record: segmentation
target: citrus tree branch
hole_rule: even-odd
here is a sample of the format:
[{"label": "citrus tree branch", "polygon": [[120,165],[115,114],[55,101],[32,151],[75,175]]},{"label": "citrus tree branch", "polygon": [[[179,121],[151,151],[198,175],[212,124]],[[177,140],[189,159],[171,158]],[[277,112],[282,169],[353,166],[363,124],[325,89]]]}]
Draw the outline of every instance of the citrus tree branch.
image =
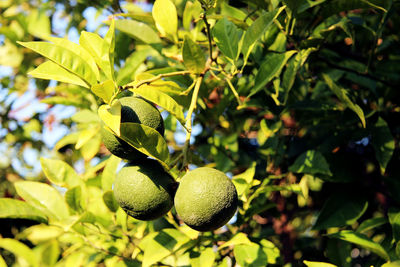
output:
[{"label": "citrus tree branch", "polygon": [[137,84],[133,85],[127,85],[122,87],[123,90],[132,89],[137,88],[144,84],[148,84],[158,80],[166,77],[170,77],[180,75],[186,75],[192,73],[189,71],[178,71],[174,72],[166,73],[158,74],[158,75],[151,78],[139,81]]}]

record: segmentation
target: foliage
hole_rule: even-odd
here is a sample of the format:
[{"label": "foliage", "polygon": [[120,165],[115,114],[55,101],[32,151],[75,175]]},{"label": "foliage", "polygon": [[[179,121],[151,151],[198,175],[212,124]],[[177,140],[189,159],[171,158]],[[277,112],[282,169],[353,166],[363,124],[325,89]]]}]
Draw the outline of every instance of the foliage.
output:
[{"label": "foliage", "polygon": [[[400,53],[399,48],[400,2],[395,0],[317,0],[279,0],[233,1],[157,0],[151,4],[152,12],[145,11],[139,1],[127,2],[121,7],[117,0],[77,1],[7,1],[0,1],[0,139],[0,266],[236,266],[355,266],[397,266],[400,260],[400,182],[398,141],[400,137],[399,118]],[[190,169],[207,165],[230,175],[238,193],[239,207],[233,220],[218,230],[200,233],[184,225],[174,210],[154,221],[139,221],[128,216],[116,203],[112,191],[115,175],[122,161],[105,150],[99,135],[102,123],[134,148],[159,161],[177,181]],[[157,105],[165,120],[165,137],[151,127],[136,123],[121,123],[121,104],[118,99],[128,95],[137,95]],[[110,16],[96,29],[89,29],[87,14],[90,10]],[[75,32],[79,37],[77,42],[62,37]],[[64,20],[68,27],[59,30],[57,20]],[[59,133],[63,135],[55,144],[48,141]]]}]

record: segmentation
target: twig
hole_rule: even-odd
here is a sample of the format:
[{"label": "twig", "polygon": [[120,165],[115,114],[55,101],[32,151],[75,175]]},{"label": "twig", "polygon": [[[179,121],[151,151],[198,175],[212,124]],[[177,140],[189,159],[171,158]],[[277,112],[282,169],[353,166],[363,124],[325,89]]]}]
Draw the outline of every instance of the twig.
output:
[{"label": "twig", "polygon": [[204,12],[201,16],[206,26],[206,31],[208,40],[209,48],[209,54],[211,62],[211,63],[213,62],[217,63],[215,58],[213,56],[212,39],[210,27],[210,25],[207,20],[206,15]]},{"label": "twig", "polygon": [[132,89],[137,88],[144,84],[148,84],[160,79],[167,77],[170,77],[180,75],[186,75],[192,73],[189,71],[179,71],[175,72],[167,73],[158,74],[158,75],[148,79],[139,81],[137,84],[133,85],[127,85],[122,87],[123,90]]}]

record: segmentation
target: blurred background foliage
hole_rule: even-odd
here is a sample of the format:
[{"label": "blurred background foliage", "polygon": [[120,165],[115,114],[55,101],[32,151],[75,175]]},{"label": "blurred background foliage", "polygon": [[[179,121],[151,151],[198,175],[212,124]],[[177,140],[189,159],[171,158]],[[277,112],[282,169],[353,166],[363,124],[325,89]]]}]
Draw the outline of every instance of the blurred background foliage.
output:
[{"label": "blurred background foliage", "polygon": [[[207,1],[173,0],[177,11],[179,32],[176,39],[158,32],[151,13],[153,1],[80,0],[76,1],[36,1],[0,0],[0,266],[152,266],[320,266],[324,261],[339,266],[393,266],[400,257],[400,221],[400,168],[399,146],[400,130],[399,104],[400,66],[400,1],[390,0],[307,0]],[[215,76],[207,73],[201,88],[195,118],[190,154],[191,168],[207,164],[227,173],[233,179],[240,197],[240,207],[233,220],[226,226],[216,231],[200,234],[181,224],[174,211],[164,218],[149,222],[142,222],[129,218],[115,203],[110,190],[114,175],[121,163],[103,147],[98,131],[97,107],[102,103],[91,91],[77,85],[32,78],[27,74],[44,61],[43,57],[19,45],[16,41],[39,41],[50,35],[77,41],[82,31],[94,32],[104,37],[112,14],[116,19],[115,67],[119,86],[134,81],[136,75],[147,71],[152,74],[167,73],[182,68],[181,48],[184,35],[188,34],[203,48],[205,58],[208,54],[207,28],[202,7],[208,9],[206,15],[211,27],[214,55],[220,69]],[[279,11],[272,23],[258,35],[249,54],[234,58],[224,47],[223,35],[238,46],[241,35],[249,33],[254,21]],[[167,143],[173,158],[182,150],[185,132],[174,116],[164,112]],[[193,82],[189,76],[169,77],[184,91]],[[174,95],[174,99],[187,111],[190,97]],[[238,103],[222,73],[228,73],[229,81],[240,96]],[[8,211],[11,204],[18,209],[20,214]],[[180,175],[177,167],[171,170],[176,177]],[[30,210],[26,202],[33,205],[35,210]],[[53,196],[45,201],[41,196]]]}]

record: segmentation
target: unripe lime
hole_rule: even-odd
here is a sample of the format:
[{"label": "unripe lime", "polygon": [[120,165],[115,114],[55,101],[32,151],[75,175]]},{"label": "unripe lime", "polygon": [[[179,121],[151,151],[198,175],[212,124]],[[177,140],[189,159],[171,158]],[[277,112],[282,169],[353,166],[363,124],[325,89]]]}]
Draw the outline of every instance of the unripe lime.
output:
[{"label": "unripe lime", "polygon": [[201,167],[189,172],[183,176],[178,187],[174,200],[176,212],[183,221],[192,228],[199,231],[207,231],[214,230],[224,225],[229,221],[236,211],[238,198],[236,189],[231,180],[222,172],[212,168],[206,167]]},{"label": "unripe lime", "polygon": [[[121,123],[128,122],[139,123],[153,128],[159,132],[162,136],[164,133],[164,124],[160,112],[153,105],[138,97],[131,96],[120,98],[119,100],[121,104]],[[108,130],[102,127],[101,132],[103,143],[111,153],[121,158],[132,160],[136,160],[146,158],[146,156],[131,146],[126,142],[112,133]]]},{"label": "unripe lime", "polygon": [[147,158],[134,163],[136,164],[134,165],[130,163],[123,167],[118,173],[115,180],[113,189],[115,197],[122,209],[126,211],[128,215],[140,220],[152,220],[160,217],[164,215],[172,208],[173,204],[174,190],[176,182],[174,180],[163,168],[156,160]]}]

